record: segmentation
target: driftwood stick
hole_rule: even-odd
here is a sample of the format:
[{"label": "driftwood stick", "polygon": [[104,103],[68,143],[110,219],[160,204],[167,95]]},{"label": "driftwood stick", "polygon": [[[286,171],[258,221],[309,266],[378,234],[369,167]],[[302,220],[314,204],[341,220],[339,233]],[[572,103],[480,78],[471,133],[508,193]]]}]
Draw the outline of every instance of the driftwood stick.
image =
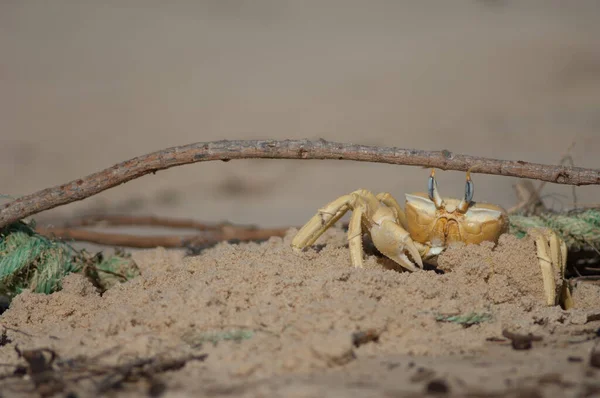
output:
[{"label": "driftwood stick", "polygon": [[103,245],[134,248],[153,248],[157,247],[172,248],[182,248],[209,245],[228,240],[235,240],[245,242],[266,240],[274,236],[284,236],[287,230],[283,228],[267,229],[247,229],[235,228],[231,230],[216,231],[202,235],[140,235],[117,233],[100,232],[74,228],[47,228],[38,226],[35,231],[43,235],[52,238],[80,241]]},{"label": "driftwood stick", "polygon": [[[167,217],[124,215],[90,215],[75,218],[51,227],[36,226],[36,232],[47,237],[93,243],[103,245],[136,248],[152,248],[156,247],[175,248],[181,248],[211,245],[224,240],[234,240],[244,242],[265,240],[274,236],[283,237],[289,228],[260,228],[254,225],[237,225],[225,222],[219,223],[203,223],[192,219],[172,218]],[[81,228],[90,227],[107,227],[121,226],[155,228],[182,229],[200,231],[201,234],[162,235],[132,234],[93,231]]]},{"label": "driftwood stick", "polygon": [[87,216],[83,216],[72,219],[65,222],[60,225],[61,228],[97,227],[114,226],[157,227],[179,229],[188,229],[200,231],[221,231],[225,229],[233,229],[245,231],[258,229],[260,227],[253,225],[235,225],[227,222],[217,223],[204,223],[191,219],[185,219],[164,217],[148,216],[124,215],[91,215]]},{"label": "driftwood stick", "polygon": [[0,210],[0,228],[19,220],[45,210],[90,197],[103,191],[147,174],[181,165],[205,161],[260,158],[283,159],[298,159],[347,160],[428,167],[445,170],[470,171],[474,173],[501,175],[541,180],[560,184],[577,185],[600,184],[600,170],[572,167],[544,165],[519,161],[509,161],[456,154],[446,150],[432,151],[356,145],[325,141],[293,140],[278,141],[272,140],[225,141],[198,143],[170,148],[134,158],[88,176],[62,185],[49,188],[19,198],[4,205]]}]

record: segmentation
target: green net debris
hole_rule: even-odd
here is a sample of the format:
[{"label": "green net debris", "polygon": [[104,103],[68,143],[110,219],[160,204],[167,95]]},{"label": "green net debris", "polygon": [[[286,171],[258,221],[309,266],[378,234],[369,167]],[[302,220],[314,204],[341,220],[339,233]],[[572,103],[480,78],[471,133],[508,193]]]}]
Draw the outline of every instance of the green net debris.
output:
[{"label": "green net debris", "polygon": [[128,254],[117,252],[109,257],[101,254],[92,255],[84,251],[78,251],[65,242],[58,240],[50,239],[35,232],[33,224],[29,224],[20,221],[0,229],[0,295],[11,299],[25,289],[29,289],[34,292],[50,294],[61,289],[61,282],[63,277],[71,273],[82,273],[98,288],[102,291],[107,289],[117,283],[126,281],[138,275],[140,271]]},{"label": "green net debris", "polygon": [[199,347],[206,343],[210,343],[216,346],[218,342],[227,341],[242,342],[240,341],[251,339],[255,334],[254,330],[242,329],[231,329],[233,330],[221,331],[221,330],[201,332],[191,332],[184,334],[183,339],[186,343],[193,347]]},{"label": "green net debris", "polygon": [[532,228],[549,228],[556,232],[566,243],[569,251],[591,250],[600,253],[600,208],[591,208],[593,209],[573,210],[565,212],[548,212],[538,215],[525,216],[523,215],[512,215],[509,217],[510,223],[510,233],[514,234],[519,237],[525,236],[528,230]]}]

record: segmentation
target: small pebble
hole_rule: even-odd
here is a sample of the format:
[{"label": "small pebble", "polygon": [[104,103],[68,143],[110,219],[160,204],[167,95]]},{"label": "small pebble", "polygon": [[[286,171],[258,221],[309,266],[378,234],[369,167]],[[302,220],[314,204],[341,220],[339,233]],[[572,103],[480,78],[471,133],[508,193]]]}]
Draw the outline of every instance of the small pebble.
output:
[{"label": "small pebble", "polygon": [[152,381],[148,390],[148,395],[151,397],[159,397],[163,395],[166,390],[166,386],[162,381],[156,380],[152,380]]},{"label": "small pebble", "polygon": [[432,394],[448,394],[450,390],[450,389],[446,381],[441,379],[434,379],[429,382],[426,387],[426,392]]},{"label": "small pebble", "polygon": [[598,368],[600,368],[600,351],[596,350],[593,350],[591,354],[589,363],[591,367]]}]

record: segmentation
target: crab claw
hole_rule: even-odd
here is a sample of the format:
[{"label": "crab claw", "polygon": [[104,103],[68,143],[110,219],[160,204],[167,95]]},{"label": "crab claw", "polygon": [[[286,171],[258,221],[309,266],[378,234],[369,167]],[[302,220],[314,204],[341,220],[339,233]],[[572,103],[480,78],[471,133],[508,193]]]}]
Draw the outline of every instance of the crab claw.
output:
[{"label": "crab claw", "polygon": [[389,220],[387,220],[378,225],[374,225],[371,229],[371,234],[372,240],[375,246],[380,252],[394,261],[409,271],[417,271],[423,268],[423,264],[419,250],[411,238],[409,233],[399,225]]}]

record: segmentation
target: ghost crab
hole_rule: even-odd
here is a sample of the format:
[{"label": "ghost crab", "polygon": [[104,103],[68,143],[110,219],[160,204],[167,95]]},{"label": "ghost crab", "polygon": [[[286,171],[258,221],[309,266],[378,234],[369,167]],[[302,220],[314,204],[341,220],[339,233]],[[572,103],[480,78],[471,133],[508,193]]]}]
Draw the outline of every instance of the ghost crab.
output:
[{"label": "ghost crab", "polygon": [[[348,237],[351,261],[354,267],[363,268],[362,233],[368,231],[375,246],[381,253],[409,271],[423,270],[423,262],[432,263],[452,243],[478,244],[485,241],[497,242],[501,234],[508,232],[509,222],[507,211],[498,205],[473,202],[474,185],[468,171],[466,175],[465,193],[462,199],[440,197],[434,170],[432,170],[428,182],[428,192],[406,194],[405,211],[389,193],[385,192],[376,195],[366,189],[360,189],[336,199],[319,210],[298,232],[292,242],[292,248],[298,252],[313,244],[326,230],[332,226],[349,210],[353,211],[348,228]],[[571,306],[570,295],[564,280],[567,252],[565,243],[553,231],[537,229],[529,231],[535,240],[547,305]]]}]

